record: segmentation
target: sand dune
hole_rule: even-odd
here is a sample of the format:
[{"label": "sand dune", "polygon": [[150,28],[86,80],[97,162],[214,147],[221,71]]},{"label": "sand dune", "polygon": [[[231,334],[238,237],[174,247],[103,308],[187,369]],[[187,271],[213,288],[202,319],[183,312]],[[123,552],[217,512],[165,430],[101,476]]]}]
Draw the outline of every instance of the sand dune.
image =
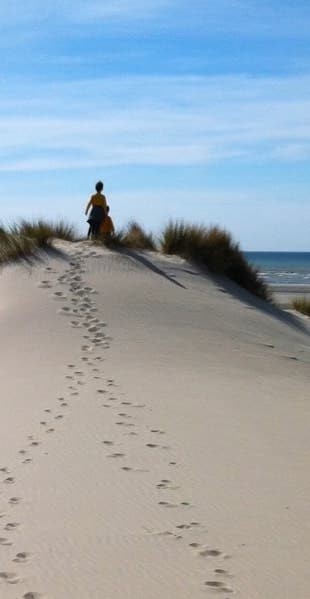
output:
[{"label": "sand dune", "polygon": [[245,599],[309,599],[310,578],[307,555],[310,541],[309,514],[309,446],[310,405],[309,380],[310,347],[308,322],[267,306],[224,281],[212,280],[181,259],[129,251],[115,253],[83,243],[56,242],[57,252],[39,263],[6,267],[0,274],[1,390],[0,450],[0,598],[6,599],[190,599],[217,596]]}]

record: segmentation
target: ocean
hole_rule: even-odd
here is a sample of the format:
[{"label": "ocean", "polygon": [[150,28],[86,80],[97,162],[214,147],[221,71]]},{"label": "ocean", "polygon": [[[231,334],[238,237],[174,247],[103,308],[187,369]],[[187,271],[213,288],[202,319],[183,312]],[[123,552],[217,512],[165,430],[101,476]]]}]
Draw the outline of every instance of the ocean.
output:
[{"label": "ocean", "polygon": [[310,286],[310,252],[244,252],[247,260],[257,268],[268,284],[273,285],[290,285],[295,286],[297,285]]}]

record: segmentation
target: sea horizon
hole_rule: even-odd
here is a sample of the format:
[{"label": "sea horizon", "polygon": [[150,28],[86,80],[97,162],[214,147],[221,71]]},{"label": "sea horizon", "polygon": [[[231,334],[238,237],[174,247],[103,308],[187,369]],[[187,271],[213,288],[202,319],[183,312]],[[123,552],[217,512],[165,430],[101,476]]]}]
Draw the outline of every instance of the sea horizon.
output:
[{"label": "sea horizon", "polygon": [[305,286],[310,288],[310,252],[270,251],[245,251],[244,254],[249,262],[257,268],[262,276],[268,284],[275,286]]}]

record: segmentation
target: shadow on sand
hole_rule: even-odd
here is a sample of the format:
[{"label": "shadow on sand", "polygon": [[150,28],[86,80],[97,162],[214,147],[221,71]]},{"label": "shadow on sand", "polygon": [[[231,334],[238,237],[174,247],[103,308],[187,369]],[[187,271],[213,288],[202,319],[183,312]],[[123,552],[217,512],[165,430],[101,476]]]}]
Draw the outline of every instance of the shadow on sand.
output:
[{"label": "shadow on sand", "polygon": [[229,294],[230,295],[244,304],[247,309],[256,309],[280,321],[284,324],[293,328],[309,336],[309,329],[303,321],[295,315],[283,310],[270,300],[270,302],[263,300],[249,292],[235,283],[231,280],[225,277],[207,271],[203,268],[193,265],[193,270],[189,270],[188,268],[181,268],[177,267],[173,269],[194,276],[200,276],[204,278],[211,279],[220,292]]},{"label": "shadow on sand", "polygon": [[[258,310],[278,320],[284,324],[297,330],[309,336],[309,329],[303,321],[295,315],[283,310],[274,303],[263,300],[249,292],[227,278],[210,272],[196,264],[189,265],[189,267],[180,267],[169,264],[169,271],[178,272],[195,277],[201,277],[213,281],[219,291],[230,295],[244,304],[247,309]],[[135,250],[122,248],[117,251],[122,255],[124,255],[138,262],[155,273],[177,286],[183,289],[188,289],[185,285],[177,280],[177,276],[169,272],[169,274],[164,270],[165,264],[160,268],[151,261],[150,257]]]},{"label": "shadow on sand", "polygon": [[138,262],[156,274],[162,277],[167,280],[171,283],[183,289],[188,289],[184,285],[173,278],[163,270],[156,266],[149,258],[135,250],[126,248],[122,248],[117,250],[119,254],[124,255]]}]

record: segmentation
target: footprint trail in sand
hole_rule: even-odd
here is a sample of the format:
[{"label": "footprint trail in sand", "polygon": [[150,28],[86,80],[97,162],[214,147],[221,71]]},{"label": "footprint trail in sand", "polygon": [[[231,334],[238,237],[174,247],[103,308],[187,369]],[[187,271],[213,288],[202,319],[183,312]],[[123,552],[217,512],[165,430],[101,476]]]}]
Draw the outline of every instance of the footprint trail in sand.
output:
[{"label": "footprint trail in sand", "polygon": [[[106,378],[102,364],[105,358],[104,353],[110,349],[111,339],[107,332],[107,325],[100,314],[96,301],[96,290],[85,283],[86,260],[98,256],[98,252],[79,246],[71,252],[69,265],[60,276],[55,268],[45,267],[46,277],[37,285],[49,294],[51,298],[60,305],[57,309],[59,317],[67,319],[68,325],[80,332],[81,339],[79,364],[69,363],[65,366],[64,381],[65,393],[55,398],[55,404],[46,406],[43,410],[39,425],[42,433],[39,437],[30,432],[18,453],[17,458],[30,469],[35,460],[36,452],[45,450],[45,440],[56,432],[80,396],[79,389],[88,384],[87,380],[102,381],[95,392],[98,402],[98,408],[111,408],[105,413],[111,418],[109,439],[103,439],[101,443],[107,459],[111,461],[111,467],[118,468],[119,476],[140,475],[150,472],[148,459],[151,451],[155,464],[159,453],[168,470],[162,474],[163,478],[155,482],[149,494],[158,510],[170,510],[177,514],[171,521],[171,528],[160,531],[148,530],[145,534],[166,537],[168,542],[173,539],[181,543],[193,554],[195,559],[201,559],[201,579],[197,586],[206,592],[230,595],[236,591],[225,581],[233,576],[221,565],[221,561],[227,559],[226,553],[205,544],[207,533],[205,525],[194,520],[195,507],[186,499],[186,481],[174,480],[167,473],[172,467],[176,467],[178,463],[169,445],[161,445],[160,440],[166,433],[160,426],[150,423],[146,431],[137,417],[138,412],[149,407],[144,404],[132,403],[118,393],[118,385],[114,379]],[[14,534],[20,523],[12,520],[12,510],[16,511],[23,498],[12,470],[4,465],[0,470],[3,474],[3,487],[15,487],[19,490],[13,496],[4,493],[11,519],[5,521],[6,513],[0,514],[3,519],[3,529],[10,537],[0,537],[0,545],[8,548],[13,556],[10,560],[17,566],[36,558],[26,547],[15,547]],[[4,570],[0,575],[0,585],[27,585],[21,574]],[[140,455],[146,457],[145,464],[138,467],[127,462],[131,442],[140,443]],[[39,599],[46,596],[41,591],[24,589],[19,596],[24,599]],[[121,426],[124,430],[122,447],[116,440],[119,436],[117,431]],[[150,435],[150,440],[146,443],[138,440],[142,433]],[[190,510],[191,518],[185,519],[184,515]],[[49,440],[49,452],[54,448]],[[199,542],[195,537],[199,531]],[[210,579],[206,581],[209,572]]]}]

